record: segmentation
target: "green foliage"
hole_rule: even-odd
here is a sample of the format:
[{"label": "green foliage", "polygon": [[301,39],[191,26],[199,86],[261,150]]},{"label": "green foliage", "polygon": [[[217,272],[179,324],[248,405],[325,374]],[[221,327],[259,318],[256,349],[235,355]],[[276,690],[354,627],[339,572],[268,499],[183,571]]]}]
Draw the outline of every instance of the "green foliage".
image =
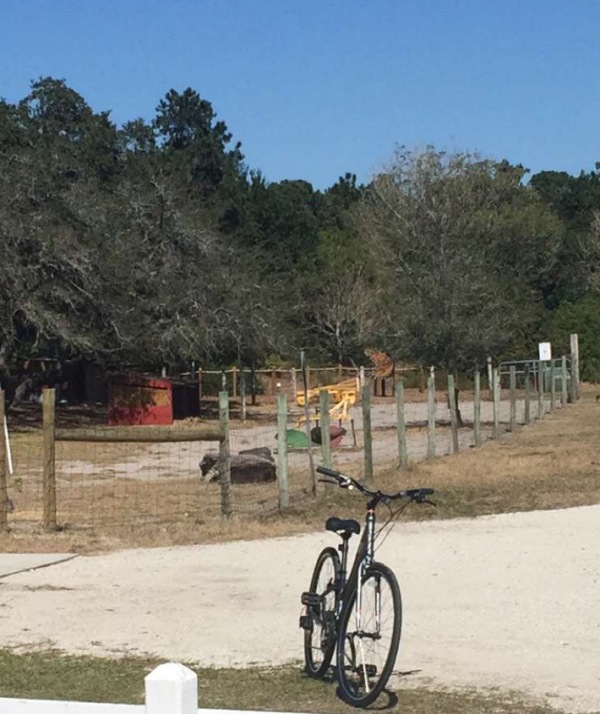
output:
[{"label": "green foliage", "polygon": [[83,357],[117,363],[188,368],[191,359],[212,364],[254,364],[293,360],[302,347],[313,360],[361,363],[366,347],[384,348],[400,358],[453,368],[470,366],[488,356],[519,355],[531,350],[551,320],[600,290],[600,174],[592,172],[575,177],[555,172],[541,172],[524,186],[524,168],[469,155],[399,151],[390,167],[367,186],[358,186],[355,174],[347,173],[323,192],[300,179],[269,183],[261,173],[246,166],[240,146],[208,100],[192,89],[171,90],[158,102],[155,117],[113,125],[108,111],[95,111],[64,80],[46,77],[33,82],[29,94],[16,104],[0,101],[0,382],[13,372],[20,357]]},{"label": "green foliage", "polygon": [[467,154],[446,155],[431,148],[421,153],[399,150],[392,165],[373,182],[361,207],[360,231],[380,254],[380,263],[389,267],[384,281],[387,293],[387,308],[379,320],[385,327],[384,346],[399,357],[452,370],[471,368],[475,362],[483,364],[488,354],[498,356],[509,349],[514,339],[522,330],[532,332],[540,316],[541,290],[555,264],[562,230],[560,223],[534,193],[522,185],[523,168],[494,162]]},{"label": "green foliage", "polygon": [[583,381],[595,383],[600,383],[600,297],[593,295],[589,295],[579,301],[572,303],[563,303],[555,312],[552,318],[550,329],[553,345],[562,353],[567,354],[570,350],[570,334],[575,333],[579,334],[580,356],[580,376]]}]

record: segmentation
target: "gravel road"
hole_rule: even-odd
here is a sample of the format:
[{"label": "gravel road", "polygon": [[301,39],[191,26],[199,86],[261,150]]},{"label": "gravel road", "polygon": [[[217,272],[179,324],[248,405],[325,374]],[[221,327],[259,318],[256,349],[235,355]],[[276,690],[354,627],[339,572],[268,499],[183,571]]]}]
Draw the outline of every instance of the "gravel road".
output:
[{"label": "gravel road", "polygon": [[[548,698],[551,703],[575,711],[600,711],[600,506],[398,525],[377,554],[397,572],[403,593],[405,621],[397,670],[415,673],[402,678],[401,687],[429,683],[435,685],[497,687],[518,690]],[[278,539],[203,546],[131,550],[76,559],[40,570],[0,579],[0,646],[58,647],[69,652],[103,654],[152,653],[176,660],[196,661],[204,664],[245,666],[255,663],[285,663],[302,658],[302,637],[297,625],[300,592],[306,588],[318,550],[337,538],[325,533]]]}]

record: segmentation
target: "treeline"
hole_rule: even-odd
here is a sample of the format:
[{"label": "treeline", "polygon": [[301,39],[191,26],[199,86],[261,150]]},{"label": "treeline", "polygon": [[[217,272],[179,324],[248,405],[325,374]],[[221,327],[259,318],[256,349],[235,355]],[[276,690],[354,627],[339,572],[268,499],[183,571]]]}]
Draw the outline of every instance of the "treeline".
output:
[{"label": "treeline", "polygon": [[298,348],[305,348],[313,360],[364,363],[366,347],[384,350],[397,359],[466,370],[487,357],[534,356],[539,339],[552,339],[560,350],[572,330],[581,332],[583,377],[600,379],[600,309],[598,271],[600,264],[600,173],[540,172],[527,181],[524,168],[467,154],[398,150],[386,168],[366,187],[349,173],[323,192],[298,179],[271,183],[245,163],[242,149],[209,103],[191,89],[167,92],[151,121],[135,119],[118,128],[106,112],[96,112],[62,80],[46,78],[32,84],[30,93],[16,105],[0,100],[0,382],[14,375],[20,360],[33,357],[88,358],[117,365],[131,363],[148,368],[189,369],[190,365],[256,364],[296,358]]}]

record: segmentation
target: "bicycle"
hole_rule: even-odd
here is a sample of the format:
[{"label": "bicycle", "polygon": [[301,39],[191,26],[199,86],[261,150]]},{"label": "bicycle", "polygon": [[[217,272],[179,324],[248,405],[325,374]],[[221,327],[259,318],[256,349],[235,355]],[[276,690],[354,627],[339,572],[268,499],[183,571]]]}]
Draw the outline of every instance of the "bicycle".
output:
[{"label": "bicycle", "polygon": [[[345,702],[357,707],[369,706],[380,695],[391,676],[399,648],[402,619],[402,607],[400,589],[393,571],[385,565],[374,560],[376,540],[403,508],[393,511],[390,502],[407,498],[406,506],[411,502],[436,504],[426,499],[435,492],[431,488],[410,489],[391,494],[370,490],[354,479],[339,472],[320,466],[316,471],[327,477],[323,482],[336,484],[343,488],[355,488],[369,499],[366,507],[365,526],[350,573],[347,578],[347,568],[349,541],[353,534],[360,534],[360,524],[355,520],[330,517],[324,527],[343,538],[338,548],[341,554],[341,561],[335,548],[327,547],[320,553],[313,572],[309,591],[303,593],[300,600],[306,611],[300,618],[300,626],[304,631],[305,672],[311,677],[318,678],[325,676],[337,647],[336,668],[339,687],[338,693]],[[388,506],[391,515],[386,523],[376,532],[376,507],[382,503]]]}]

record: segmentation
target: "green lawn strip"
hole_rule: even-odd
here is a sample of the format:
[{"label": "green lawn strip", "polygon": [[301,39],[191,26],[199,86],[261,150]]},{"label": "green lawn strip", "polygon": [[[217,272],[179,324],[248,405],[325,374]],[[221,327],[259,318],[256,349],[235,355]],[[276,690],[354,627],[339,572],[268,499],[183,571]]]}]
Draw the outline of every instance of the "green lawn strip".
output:
[{"label": "green lawn strip", "polygon": [[[3,648],[0,652],[0,697],[140,704],[144,702],[144,676],[159,664],[160,660],[132,657],[113,659],[88,656],[72,656],[53,651],[18,654]],[[336,684],[331,681],[314,681],[305,676],[300,665],[268,668],[256,667],[244,669],[222,668],[202,668],[189,665],[198,675],[199,705],[208,708],[235,708],[261,710],[339,714],[357,711],[343,704],[336,694]],[[398,712],[419,714],[561,714],[555,709],[514,692],[418,688],[405,686],[390,694],[383,694],[370,709],[374,711]]]}]

